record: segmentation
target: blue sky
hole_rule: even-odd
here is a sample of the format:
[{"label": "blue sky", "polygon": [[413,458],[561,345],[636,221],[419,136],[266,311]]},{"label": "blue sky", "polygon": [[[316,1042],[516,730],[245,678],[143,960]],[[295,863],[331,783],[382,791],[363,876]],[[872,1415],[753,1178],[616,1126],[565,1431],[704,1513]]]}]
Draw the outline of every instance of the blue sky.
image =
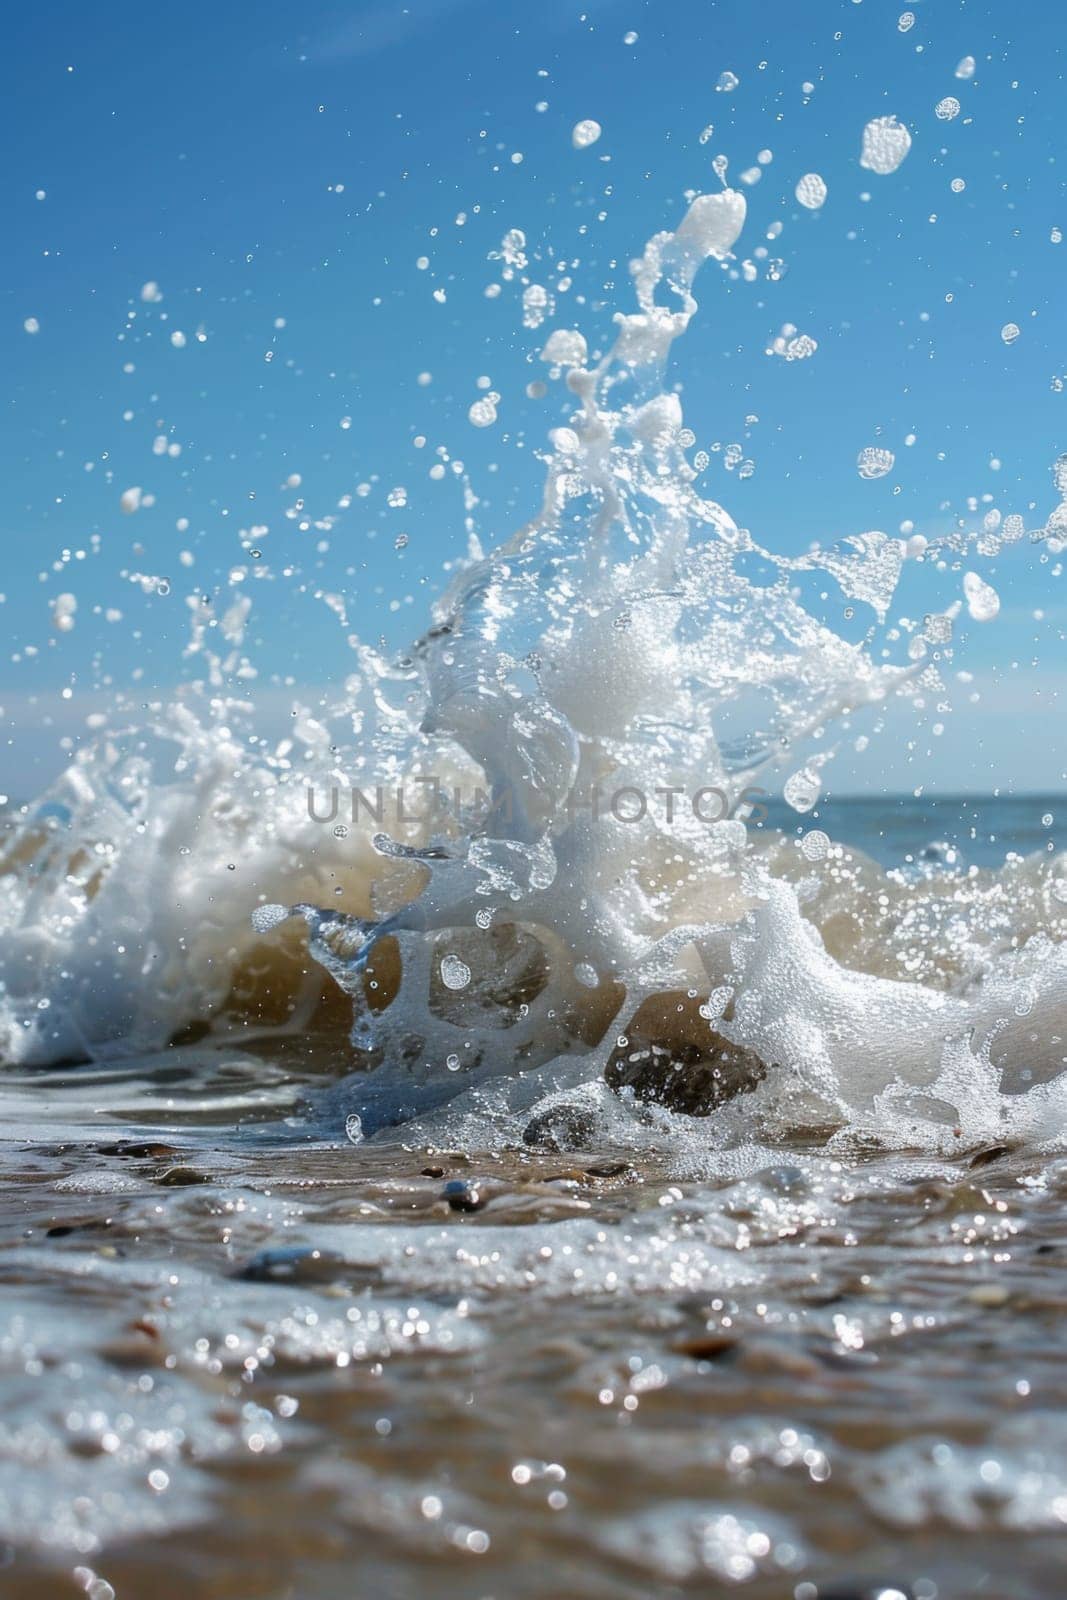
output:
[{"label": "blue sky", "polygon": [[[545,331],[524,329],[517,284],[488,299],[505,230],[525,231],[535,281],[566,278],[554,322],[605,339],[612,310],[631,304],[626,263],[652,231],[678,221],[686,191],[717,187],[711,158],[726,154],[733,183],[768,150],[738,254],[764,247],[786,270],[747,284],[708,270],[697,286],[702,312],[676,353],[687,422],[711,457],[703,486],[765,543],[785,552],[872,528],[940,533],[995,506],[1039,526],[1054,503],[1049,464],[1067,445],[1067,346],[1064,164],[1062,24],[1045,0],[912,3],[913,27],[900,31],[901,0],[662,4],[424,0],[408,5],[192,4],[176,9],[47,3],[9,19],[0,102],[6,247],[0,267],[0,375],[4,404],[0,786],[24,796],[57,768],[56,733],[80,728],[102,680],[164,688],[182,675],[190,591],[214,591],[252,543],[288,581],[255,585],[254,646],[264,697],[339,679],[352,658],[315,589],[344,592],[353,629],[400,644],[423,625],[427,604],[466,542],[460,460],[478,498],[474,522],[487,544],[504,537],[537,506],[544,433],[561,419],[560,397],[527,398]],[[1067,758],[1051,734],[1064,675],[1062,579],[1042,546],[1022,543],[983,570],[1003,597],[997,623],[961,629],[959,665],[976,673],[939,738],[911,734],[902,716],[877,757],[833,769],[838,787],[1059,788]],[[891,112],[911,128],[914,148],[898,172],[880,178],[857,165],[863,124]],[[763,352],[787,322],[819,341],[814,358],[790,364]],[[895,470],[875,483],[858,478],[856,451],[874,443],[896,453]],[[477,431],[467,419],[482,377],[502,396],[497,426]],[[830,197],[818,213],[798,206],[793,187],[809,170],[824,176]],[[62,591],[78,596],[76,627],[56,632],[49,603]],[[740,443],[756,471],[741,481],[713,443]],[[570,129],[589,116],[605,130],[594,147],[576,152]],[[155,502],[126,517],[119,496],[135,485]],[[145,594],[129,573],[167,576],[171,592]],[[962,103],[951,122],[933,112],[946,95]],[[966,55],[977,61],[969,81],[954,75]],[[957,574],[928,602],[958,595]]]}]

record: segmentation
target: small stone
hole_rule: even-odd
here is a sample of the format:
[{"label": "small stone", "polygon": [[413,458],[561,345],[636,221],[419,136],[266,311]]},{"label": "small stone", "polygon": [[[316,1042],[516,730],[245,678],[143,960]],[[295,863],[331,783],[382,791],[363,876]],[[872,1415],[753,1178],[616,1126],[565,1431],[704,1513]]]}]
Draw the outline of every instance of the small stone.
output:
[{"label": "small stone", "polygon": [[535,1114],[527,1124],[523,1132],[523,1143],[532,1148],[559,1153],[586,1148],[591,1142],[595,1133],[596,1119],[591,1109],[583,1105],[564,1102],[549,1107]]},{"label": "small stone", "polygon": [[451,1210],[464,1213],[473,1212],[482,1208],[487,1201],[476,1183],[458,1179],[446,1183],[442,1191],[442,1196]]},{"label": "small stone", "polygon": [[[338,1281],[362,1281],[365,1275],[362,1269],[352,1266],[336,1253],[309,1246],[294,1245],[267,1248],[259,1252],[234,1274],[235,1278],[247,1282],[300,1284],[326,1288]],[[376,1280],[377,1273],[374,1268],[369,1276]]]},{"label": "small stone", "polygon": [[976,1153],[969,1164],[971,1169],[977,1169],[988,1165],[1000,1159],[1010,1153],[1010,1147],[1005,1145],[997,1145]]},{"label": "small stone", "polygon": [[95,1146],[99,1153],[107,1155],[115,1155],[132,1159],[152,1159],[159,1160],[176,1157],[179,1153],[175,1146],[156,1141],[135,1141],[121,1140],[114,1143]]},{"label": "small stone", "polygon": [[78,1220],[58,1223],[48,1227],[44,1234],[48,1238],[60,1238],[78,1234],[105,1233],[114,1226],[114,1218],[104,1213],[93,1216],[86,1216]]},{"label": "small stone", "polygon": [[173,1187],[201,1185],[210,1181],[206,1175],[192,1168],[179,1166],[168,1169],[155,1180],[161,1186]]},{"label": "small stone", "polygon": [[735,1351],[739,1342],[736,1338],[728,1335],[709,1332],[673,1343],[670,1348],[676,1353],[688,1356],[699,1361],[707,1361],[716,1360]]},{"label": "small stone", "polygon": [[967,1297],[969,1304],[985,1309],[998,1309],[1006,1305],[1011,1297],[1010,1291],[1005,1285],[996,1283],[987,1283],[978,1285],[970,1291]]},{"label": "small stone", "polygon": [[749,1049],[732,1043],[716,1032],[700,1011],[701,999],[671,992],[644,1002],[622,1034],[627,1043],[616,1047],[605,1069],[605,1079],[614,1090],[629,1089],[637,1101],[658,1104],[694,1117],[707,1116],[738,1094],[749,1092],[766,1076],[765,1064]]}]

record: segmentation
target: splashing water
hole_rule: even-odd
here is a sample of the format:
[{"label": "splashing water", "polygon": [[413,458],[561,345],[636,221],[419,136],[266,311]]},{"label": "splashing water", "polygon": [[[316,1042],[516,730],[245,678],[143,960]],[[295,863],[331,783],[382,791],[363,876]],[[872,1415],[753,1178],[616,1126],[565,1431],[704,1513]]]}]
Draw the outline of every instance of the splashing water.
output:
[{"label": "splashing water", "polygon": [[[270,631],[249,573],[284,587],[295,614],[311,562],[293,579],[271,556],[271,529],[242,530],[244,558],[216,597],[189,595],[188,680],[179,692],[108,700],[61,779],[36,804],[0,811],[0,1055],[5,1065],[0,1536],[8,1591],[108,1595],[1043,1595],[1062,1566],[1067,1434],[1061,1284],[1067,1167],[1067,838],[1063,801],[836,795],[841,758],[952,713],[973,635],[995,639],[1019,612],[1011,565],[1033,552],[1053,570],[1067,540],[1067,453],[1053,467],[1053,501],[1028,484],[1016,511],[975,500],[952,533],[853,534],[786,558],[760,526],[739,526],[748,444],[698,445],[670,368],[700,298],[703,318],[724,323],[719,292],[786,266],[766,248],[786,228],[823,249],[849,207],[849,181],[822,145],[751,154],[786,219],[758,225],[716,154],[707,193],[632,262],[610,338],[555,324],[565,264],[509,214],[493,220],[500,283],[510,284],[541,375],[526,389],[559,396],[541,498],[498,549],[475,537],[474,478],[441,445],[429,476],[456,478],[471,543],[423,632],[402,657],[388,659],[352,631],[356,601],[340,585],[309,594],[350,655],[328,692],[282,690],[284,737],[256,698],[257,636]],[[896,102],[916,133],[918,167],[869,182],[894,206],[920,189],[927,151],[947,200],[939,142],[974,130],[970,56],[956,70],[966,115],[934,112],[959,50],[983,39],[953,36],[934,52],[932,15],[845,8],[927,70],[921,91]],[[887,408],[826,430],[851,504],[892,504],[916,439]],[[839,332],[814,303],[773,306],[753,339],[757,367],[798,388],[833,368]],[[616,176],[621,104],[604,72],[545,137],[568,175]],[[519,435],[524,410],[497,358],[450,405],[461,438],[481,444]],[[1021,395],[1042,325],[1025,295],[976,318],[973,335]],[[81,646],[92,629],[93,597],[67,566],[49,591],[48,641]],[[721,50],[722,139],[773,65]],[[843,107],[854,161],[861,155],[852,95],[813,52],[789,92]],[[141,535],[158,482],[128,465],[108,481],[116,522]],[[863,138],[868,171],[889,175],[908,156],[911,134],[893,117],[876,118]],[[148,281],[135,309],[186,368],[197,357]],[[390,472],[380,494],[394,519],[387,544],[403,551],[418,497]],[[168,561],[139,552],[122,578],[154,598],[177,587]],[[287,463],[285,489],[316,536],[331,526]],[[621,31],[614,47],[637,67],[659,41]],[[700,56],[705,100],[715,94],[719,44]],[[710,465],[732,473],[720,504],[701,488]]]},{"label": "splashing water", "polygon": [[[1062,1061],[1065,908],[1051,894],[1053,863],[1028,864],[1016,873],[1014,922],[1003,915],[1003,880],[952,875],[897,882],[813,832],[798,849],[746,829],[754,791],[765,773],[787,766],[786,801],[803,815],[818,802],[835,720],[938,682],[935,647],[950,638],[958,601],[930,617],[898,661],[879,632],[906,559],[933,553],[876,531],[785,559],[760,546],[719,504],[703,498],[677,396],[663,386],[671,344],[687,330],[697,271],[727,261],[746,224],[744,195],[729,188],[694,198],[677,229],[654,235],[631,268],[637,308],[615,316],[615,339],[594,366],[582,335],[555,330],[544,360],[563,373],[575,410],[553,433],[541,510],[501,548],[473,552],[409,656],[391,665],[360,646],[361,669],[325,716],[299,715],[292,740],[252,763],[235,732],[241,709],[223,701],[196,715],[188,702],[114,732],[75,761],[46,804],[8,836],[1,1028],[7,1058],[28,1063],[156,1050],[192,1025],[305,1026],[322,1004],[321,970],[349,997],[353,1064],[344,1114],[357,1119],[361,1136],[452,1101],[465,1136],[485,1144],[510,1135],[569,1095],[591,1113],[648,1125],[648,1101],[703,1116],[700,1138],[725,1143],[753,1124],[771,1138],[805,1127],[940,1147],[961,1137],[1053,1138]],[[293,802],[311,780],[331,785],[464,784],[474,801],[378,832],[373,805],[353,802],[351,825]],[[827,579],[871,621],[856,639],[804,605],[805,587]],[[883,117],[864,132],[864,164],[886,173],[907,154],[908,130]],[[970,571],[963,585],[969,613],[987,621],[997,610],[996,592]],[[860,476],[877,477],[892,467],[892,454],[874,446],[859,457]],[[288,918],[301,917],[317,967],[308,971]],[[343,753],[330,728],[331,715],[361,731]],[[160,751],[179,746],[174,778],[159,783]],[[247,613],[239,605],[223,630],[236,649]],[[208,684],[221,682],[223,662],[208,654]]]}]

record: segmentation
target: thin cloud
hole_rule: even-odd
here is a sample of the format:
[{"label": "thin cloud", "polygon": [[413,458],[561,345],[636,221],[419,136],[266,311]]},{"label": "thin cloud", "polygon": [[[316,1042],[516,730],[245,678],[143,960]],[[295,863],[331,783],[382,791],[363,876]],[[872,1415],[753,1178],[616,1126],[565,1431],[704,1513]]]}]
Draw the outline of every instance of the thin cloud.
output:
[{"label": "thin cloud", "polygon": [[486,0],[416,0],[403,7],[389,6],[374,7],[347,19],[339,25],[313,39],[305,53],[308,60],[319,63],[339,63],[376,55],[430,28],[435,28],[454,14],[482,6]]},{"label": "thin cloud", "polygon": [[[413,0],[405,6],[373,6],[314,35],[304,53],[306,59],[320,64],[339,63],[371,57],[438,27],[460,13],[486,9],[498,18],[500,9],[490,0]],[[538,24],[545,33],[556,33],[577,26],[580,12],[587,18],[591,13],[607,11],[619,4],[621,0],[587,0],[579,7],[570,0],[544,0],[537,17]]]}]

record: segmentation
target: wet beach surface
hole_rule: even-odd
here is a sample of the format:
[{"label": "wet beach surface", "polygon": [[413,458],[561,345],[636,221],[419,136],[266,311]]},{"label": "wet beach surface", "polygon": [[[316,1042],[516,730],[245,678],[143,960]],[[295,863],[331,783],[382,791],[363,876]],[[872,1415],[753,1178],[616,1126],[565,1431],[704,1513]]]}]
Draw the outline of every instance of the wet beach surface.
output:
[{"label": "wet beach surface", "polygon": [[478,1153],[327,1142],[300,1103],[315,1081],[285,1057],[200,1047],[125,1067],[11,1075],[0,1185],[1,1370],[0,1523],[5,1596],[180,1596],[630,1596],[738,1593],[754,1596],[1052,1596],[1067,1583],[1067,1395],[1062,1262],[1067,1214],[1067,1161],[995,1148],[954,1161],[873,1152],[842,1159],[810,1146],[736,1152],[715,1171],[680,1149]]}]

